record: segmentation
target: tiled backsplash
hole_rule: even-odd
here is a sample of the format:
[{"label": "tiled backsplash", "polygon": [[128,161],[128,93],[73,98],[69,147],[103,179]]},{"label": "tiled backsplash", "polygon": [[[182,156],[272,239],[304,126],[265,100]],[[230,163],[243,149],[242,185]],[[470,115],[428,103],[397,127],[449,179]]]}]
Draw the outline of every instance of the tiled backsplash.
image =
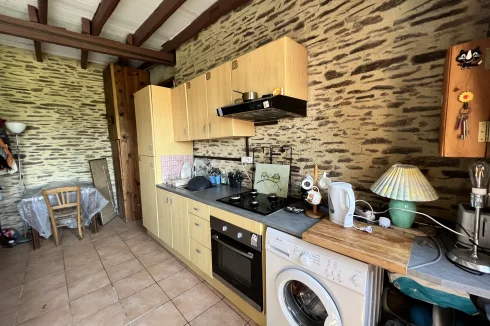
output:
[{"label": "tiled backsplash", "polygon": [[162,184],[173,180],[180,179],[181,171],[184,163],[188,163],[193,167],[193,155],[170,155],[166,156],[161,156],[162,180]]}]

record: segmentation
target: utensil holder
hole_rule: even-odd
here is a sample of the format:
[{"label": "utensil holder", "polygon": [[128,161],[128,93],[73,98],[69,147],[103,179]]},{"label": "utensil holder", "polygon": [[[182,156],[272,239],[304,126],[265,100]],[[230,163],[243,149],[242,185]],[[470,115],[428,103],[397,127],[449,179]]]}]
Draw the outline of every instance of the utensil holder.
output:
[{"label": "utensil holder", "polygon": [[230,187],[233,188],[241,188],[242,185],[241,182],[238,182],[234,180],[230,180]]}]

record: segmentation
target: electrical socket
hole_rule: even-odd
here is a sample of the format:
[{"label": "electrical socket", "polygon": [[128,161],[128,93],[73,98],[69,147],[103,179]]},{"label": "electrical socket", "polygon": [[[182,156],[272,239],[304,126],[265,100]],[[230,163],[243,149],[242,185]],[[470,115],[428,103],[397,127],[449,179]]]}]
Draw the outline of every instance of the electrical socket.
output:
[{"label": "electrical socket", "polygon": [[245,157],[241,157],[241,162],[244,163],[252,164],[253,162],[252,157],[251,157],[243,156]]}]

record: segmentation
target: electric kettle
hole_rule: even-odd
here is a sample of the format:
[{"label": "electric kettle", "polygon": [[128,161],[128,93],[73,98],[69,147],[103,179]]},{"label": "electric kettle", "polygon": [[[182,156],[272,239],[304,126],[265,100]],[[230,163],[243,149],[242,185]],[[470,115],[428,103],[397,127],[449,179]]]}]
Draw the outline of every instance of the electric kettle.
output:
[{"label": "electric kettle", "polygon": [[344,182],[334,182],[328,185],[329,220],[337,224],[341,225],[345,227],[353,227],[353,216],[355,208],[355,197],[353,189],[351,184]]}]

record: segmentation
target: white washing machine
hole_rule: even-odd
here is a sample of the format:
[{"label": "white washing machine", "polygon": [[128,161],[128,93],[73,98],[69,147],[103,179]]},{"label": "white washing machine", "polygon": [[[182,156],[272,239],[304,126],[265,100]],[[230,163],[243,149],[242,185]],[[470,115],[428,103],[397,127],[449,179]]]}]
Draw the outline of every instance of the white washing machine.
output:
[{"label": "white washing machine", "polygon": [[382,292],[383,270],[373,266],[308,243],[300,239],[268,227],[266,235],[266,312],[268,326],[285,326],[289,325],[298,326],[372,326],[378,324],[379,316],[379,303]]}]

